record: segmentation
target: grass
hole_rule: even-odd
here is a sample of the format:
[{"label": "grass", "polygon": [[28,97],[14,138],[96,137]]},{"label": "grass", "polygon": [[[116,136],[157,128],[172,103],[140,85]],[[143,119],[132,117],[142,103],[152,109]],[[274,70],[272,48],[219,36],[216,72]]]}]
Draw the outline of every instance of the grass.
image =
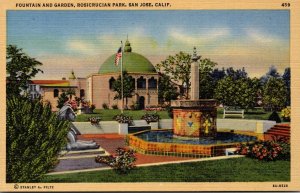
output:
[{"label": "grass", "polygon": [[[244,119],[248,119],[263,120],[268,120],[268,119],[272,112],[267,112],[262,109],[256,109],[252,110],[248,110],[248,111],[244,113]],[[217,118],[223,118],[223,108],[218,108],[217,113]],[[240,117],[235,117],[238,119],[240,119]],[[229,117],[232,118],[236,118],[234,117]],[[277,113],[280,114],[280,112]]]},{"label": "grass", "polygon": [[[116,109],[96,109],[93,114],[83,114],[79,115],[76,117],[76,121],[83,122],[88,121],[88,118],[97,116],[101,117],[102,122],[103,121],[112,121],[114,116],[121,113],[120,110]],[[247,112],[245,112],[245,119],[267,120],[268,120],[269,116],[270,116],[271,112],[265,112],[262,110],[250,110]],[[131,116],[134,120],[140,120],[141,118],[147,111],[143,110],[124,110],[124,114]],[[161,119],[170,119],[170,118],[167,111],[158,111],[157,113],[159,114]],[[223,118],[223,108],[218,108],[217,113],[217,117],[219,118]],[[240,119],[240,116],[236,118]],[[153,112],[147,112],[150,113],[155,113]]]},{"label": "grass", "polygon": [[290,161],[273,161],[269,162],[248,158],[232,158],[232,159],[209,161],[195,162],[191,163],[171,164],[158,166],[140,167],[136,168],[126,175],[121,175],[116,173],[112,170],[108,170],[88,172],[84,172],[71,174],[49,175],[44,177],[43,182],[56,182],[54,183],[63,182],[255,182],[278,181],[290,181]]}]

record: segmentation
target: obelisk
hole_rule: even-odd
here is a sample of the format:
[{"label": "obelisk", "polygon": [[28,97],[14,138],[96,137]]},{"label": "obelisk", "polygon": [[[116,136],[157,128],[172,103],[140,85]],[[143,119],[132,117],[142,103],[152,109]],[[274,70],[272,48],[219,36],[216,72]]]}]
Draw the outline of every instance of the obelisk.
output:
[{"label": "obelisk", "polygon": [[201,57],[202,56],[197,56],[196,47],[194,47],[193,56],[192,56],[191,73],[191,81],[190,98],[192,100],[198,100],[199,98],[199,66],[198,61]]}]

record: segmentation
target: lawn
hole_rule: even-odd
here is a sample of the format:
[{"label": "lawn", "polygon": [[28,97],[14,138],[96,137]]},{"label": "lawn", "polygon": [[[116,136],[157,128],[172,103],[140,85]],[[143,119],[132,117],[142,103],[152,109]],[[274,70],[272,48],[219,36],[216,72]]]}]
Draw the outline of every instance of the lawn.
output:
[{"label": "lawn", "polygon": [[111,170],[75,173],[71,174],[49,175],[44,178],[42,182],[122,182],[254,182],[277,181],[275,182],[284,181],[290,181],[290,161],[273,161],[269,162],[248,158],[233,158],[231,159],[188,163],[174,164],[170,164],[158,166],[138,167],[126,175],[120,175]]},{"label": "lawn", "polygon": [[[117,109],[96,109],[93,114],[83,114],[79,115],[76,117],[76,121],[82,122],[87,121],[89,117],[93,117],[97,116],[101,117],[102,122],[103,121],[112,121],[114,116],[121,113],[121,111]],[[271,113],[272,112],[265,112],[262,110],[251,110],[245,113],[245,119],[246,119],[267,120]],[[142,110],[124,110],[124,114],[131,116],[134,120],[140,120],[142,116],[143,115],[147,112],[150,113],[154,113],[154,112]],[[157,113],[159,114],[161,119],[170,119],[170,118],[167,111],[158,111]],[[223,108],[218,108],[217,113],[218,118],[223,118]]]}]

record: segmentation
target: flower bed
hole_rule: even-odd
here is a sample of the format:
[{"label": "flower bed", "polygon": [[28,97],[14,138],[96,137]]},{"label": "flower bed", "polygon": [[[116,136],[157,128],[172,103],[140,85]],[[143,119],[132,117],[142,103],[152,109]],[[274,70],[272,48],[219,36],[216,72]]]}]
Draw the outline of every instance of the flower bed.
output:
[{"label": "flower bed", "polygon": [[236,153],[261,160],[271,161],[274,160],[289,160],[290,158],[290,145],[288,142],[284,141],[259,141],[252,144],[239,144]]},{"label": "flower bed", "polygon": [[135,155],[133,150],[129,150],[124,148],[120,148],[120,147],[116,149],[116,153],[115,155],[105,156],[97,156],[95,160],[98,163],[102,163],[106,164],[115,170],[117,173],[124,174],[128,173],[128,172],[136,167],[135,164],[135,162],[137,159]]},{"label": "flower bed", "polygon": [[147,113],[145,114],[140,118],[146,121],[147,123],[148,124],[152,122],[158,122],[160,118],[158,114],[154,113],[156,114],[149,114]]}]

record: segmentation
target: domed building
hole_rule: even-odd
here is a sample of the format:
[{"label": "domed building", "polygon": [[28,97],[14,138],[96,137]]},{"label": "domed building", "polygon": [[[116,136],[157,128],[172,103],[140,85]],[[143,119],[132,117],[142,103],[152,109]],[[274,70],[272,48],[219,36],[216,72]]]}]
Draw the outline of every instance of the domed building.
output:
[{"label": "domed building", "polygon": [[[133,96],[127,100],[128,107],[137,104],[141,110],[146,107],[144,106],[158,105],[158,74],[155,69],[152,63],[145,57],[139,54],[132,51],[133,50],[129,41],[127,40],[125,43],[124,51],[122,56],[123,64],[123,71],[127,72],[129,76],[131,76],[134,82],[134,88]],[[86,100],[90,101],[95,104],[97,109],[101,109],[103,104],[107,104],[110,108],[114,105],[118,105],[118,108],[121,108],[122,101],[114,99],[116,93],[113,89],[113,83],[117,80],[121,73],[121,63],[117,67],[115,64],[115,53],[105,60],[103,64],[99,68],[98,74],[92,74],[87,77],[86,84]]]},{"label": "domed building", "polygon": [[[121,100],[114,99],[117,93],[113,89],[113,83],[117,80],[121,73],[121,65],[115,66],[115,58],[116,54],[113,54],[105,60],[103,64],[100,67],[98,73],[92,74],[85,78],[81,78],[76,76],[73,70],[72,71],[68,78],[62,78],[62,80],[33,80],[29,86],[28,92],[32,98],[37,98],[40,96],[46,101],[50,102],[52,105],[52,110],[57,111],[57,103],[59,95],[63,92],[70,89],[75,91],[75,96],[81,98],[85,98],[85,100],[90,102],[95,105],[97,109],[102,109],[104,103],[110,108],[116,104],[120,110],[122,104]],[[132,93],[132,97],[127,98],[127,106],[130,108],[133,104],[140,109],[144,109],[145,106],[158,105],[158,74],[150,61],[145,57],[137,53],[133,52],[129,41],[127,40],[125,44],[124,50],[122,58],[123,62],[123,71],[126,71],[134,83],[134,90]],[[124,100],[124,106],[126,103],[124,98]]]}]

